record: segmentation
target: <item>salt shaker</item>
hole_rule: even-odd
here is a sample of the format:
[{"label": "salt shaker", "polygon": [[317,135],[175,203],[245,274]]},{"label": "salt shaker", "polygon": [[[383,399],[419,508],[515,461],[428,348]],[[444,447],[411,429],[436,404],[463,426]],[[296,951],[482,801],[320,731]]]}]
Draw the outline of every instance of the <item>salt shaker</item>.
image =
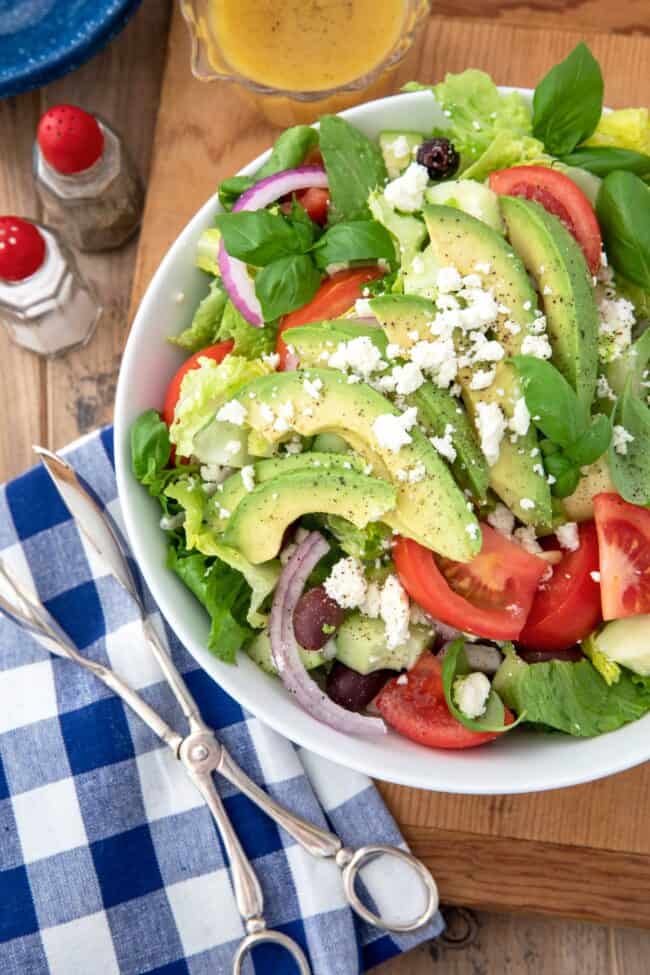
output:
[{"label": "salt shaker", "polygon": [[39,224],[14,216],[0,216],[0,321],[7,329],[14,342],[41,355],[52,357],[85,344],[93,333],[102,311],[92,290],[79,273],[73,255],[53,230]]},{"label": "salt shaker", "polygon": [[119,136],[105,121],[71,105],[58,105],[48,110],[40,120],[33,150],[33,169],[36,188],[43,203],[46,223],[58,230],[71,245],[81,251],[99,251],[122,246],[138,228],[142,215],[144,192],[138,173]]}]

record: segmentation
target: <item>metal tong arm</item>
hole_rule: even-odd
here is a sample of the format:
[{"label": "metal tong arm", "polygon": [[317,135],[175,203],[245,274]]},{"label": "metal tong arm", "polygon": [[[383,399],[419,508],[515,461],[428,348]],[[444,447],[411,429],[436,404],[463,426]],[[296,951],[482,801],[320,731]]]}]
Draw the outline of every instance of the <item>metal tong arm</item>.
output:
[{"label": "metal tong arm", "polygon": [[0,558],[0,579],[4,584],[0,593],[0,611],[33,636],[50,652],[58,656],[72,660],[98,678],[117,695],[177,754],[184,739],[177,733],[123,680],[108,668],[83,656],[72,643],[66,634],[44,606],[35,599],[9,572],[4,562]]},{"label": "metal tong arm", "polygon": [[81,482],[73,468],[57,454],[41,446],[33,446],[35,453],[39,456],[66,506],[83,536],[105,566],[132,598],[138,608],[145,637],[193,732],[208,730],[201,718],[198,707],[147,616],[134,579],[119,538],[108,516],[96,502],[88,490]]}]

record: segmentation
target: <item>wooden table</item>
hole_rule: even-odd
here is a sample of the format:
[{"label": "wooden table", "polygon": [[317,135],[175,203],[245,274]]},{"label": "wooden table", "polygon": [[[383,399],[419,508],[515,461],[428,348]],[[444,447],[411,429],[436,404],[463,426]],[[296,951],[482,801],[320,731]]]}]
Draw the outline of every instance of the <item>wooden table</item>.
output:
[{"label": "wooden table", "polygon": [[[450,899],[486,908],[537,909],[587,918],[605,918],[645,923],[647,891],[634,909],[630,894],[637,877],[647,888],[649,872],[646,859],[628,853],[624,836],[601,836],[602,849],[612,854],[598,885],[611,891],[606,903],[594,906],[590,888],[595,874],[587,856],[575,859],[566,843],[566,805],[558,798],[553,824],[544,819],[544,836],[557,835],[557,848],[543,847],[549,858],[548,876],[561,879],[531,898],[529,869],[538,851],[522,842],[540,808],[549,809],[541,800],[448,798],[442,811],[433,796],[388,786],[383,790],[390,805],[396,809],[411,841],[423,848],[444,878],[443,889]],[[56,447],[110,419],[116,379],[126,332],[136,244],[115,254],[82,258],[83,271],[95,282],[107,310],[101,330],[87,349],[48,363],[14,347],[0,334],[1,377],[0,390],[0,478],[9,477],[31,464],[30,444],[40,441]],[[39,92],[0,102],[0,211],[39,217],[27,163],[36,122],[44,107],[59,101],[75,101],[106,116],[122,130],[144,174],[148,171],[167,40],[169,4],[146,0],[130,26],[109,50],[79,71]],[[441,970],[452,975],[490,975],[497,972],[538,975],[640,975],[649,971],[650,935],[604,925],[587,925],[482,913],[476,944],[462,952],[425,948],[382,969],[383,975],[423,975]],[[537,5],[508,0],[464,0],[460,4],[445,0],[435,13],[467,19],[465,41],[476,35],[476,58],[481,58],[486,41],[478,20],[517,26],[510,36],[520,48],[520,63],[526,60],[526,28],[534,25],[571,30],[609,30],[626,34],[643,33],[650,21],[650,0],[634,0],[619,8],[602,0],[564,7],[561,0],[543,0]],[[177,233],[158,196],[147,221],[159,220],[161,238],[153,248],[147,243],[139,255],[134,292],[140,294],[168,239]],[[454,40],[459,30],[447,21],[435,25],[426,57],[454,70],[464,66],[454,64]],[[250,158],[265,126],[254,116],[233,149],[232,168]],[[584,792],[594,804],[574,827],[577,836],[598,830],[599,800],[612,803],[612,789]],[[187,83],[186,54],[177,29],[165,85]],[[189,166],[194,148],[210,153],[188,115],[181,125]],[[166,166],[162,147],[174,126],[163,116],[158,134],[155,176],[159,182]],[[616,63],[607,65],[608,95],[615,106],[625,103],[625,92],[616,88]],[[494,841],[487,856],[485,844],[477,846],[476,825],[495,824]],[[637,67],[647,55],[647,43],[630,39],[625,49]],[[208,194],[188,181],[185,202],[190,211]],[[643,809],[621,809],[620,822],[638,830]],[[562,904],[562,872],[572,871],[572,903]],[[434,812],[437,828],[434,842],[426,825]],[[502,883],[503,872],[520,880],[520,886]],[[635,796],[650,798],[650,789],[636,789]],[[601,36],[597,42],[607,58],[607,41]],[[221,149],[229,149],[227,131],[220,140]],[[584,883],[575,883],[575,872],[582,872]],[[620,794],[627,794],[623,775]]]}]

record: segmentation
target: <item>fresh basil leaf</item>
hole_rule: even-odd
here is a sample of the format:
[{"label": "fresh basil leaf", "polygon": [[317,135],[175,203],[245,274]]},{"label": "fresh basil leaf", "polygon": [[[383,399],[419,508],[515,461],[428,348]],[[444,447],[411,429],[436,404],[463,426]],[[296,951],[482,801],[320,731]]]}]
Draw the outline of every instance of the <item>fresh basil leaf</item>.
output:
[{"label": "fresh basil leaf", "polygon": [[[216,217],[215,224],[222,234],[225,247],[229,255],[256,267],[262,267],[280,258],[300,253],[303,249],[304,233],[299,234],[296,230],[283,216],[262,209],[255,211],[244,211],[221,214]],[[310,238],[307,243],[308,248],[312,242]]]},{"label": "fresh basil leaf", "polygon": [[616,404],[613,415],[613,426],[619,425],[635,439],[625,445],[625,452],[621,453],[615,449],[614,440],[609,452],[609,467],[615,487],[624,499],[631,503],[645,506],[650,504],[650,409],[633,392],[633,377],[629,377],[625,391]]},{"label": "fresh basil leaf", "polygon": [[454,683],[457,677],[465,675],[470,671],[465,652],[463,639],[459,638],[448,646],[443,659],[442,672],[443,687],[446,703],[452,715],[465,727],[472,731],[494,733],[505,733],[517,725],[522,718],[508,725],[504,724],[505,713],[503,704],[498,694],[493,689],[487,699],[486,712],[479,718],[470,720],[458,707],[453,697]]},{"label": "fresh basil leaf", "polygon": [[[555,464],[545,464],[547,472],[555,476],[556,480],[551,486],[551,491],[554,497],[559,498],[564,498],[573,494],[579,484],[581,473],[578,465],[568,462],[568,465],[559,473],[553,474],[553,470],[557,468]],[[567,460],[561,455],[553,455],[558,457],[565,462]]]},{"label": "fresh basil leaf", "polygon": [[166,470],[171,454],[171,447],[167,425],[162,420],[157,411],[150,409],[140,415],[132,425],[130,433],[131,456],[132,470],[138,481],[149,488],[150,493],[156,496],[161,492],[168,474]]},{"label": "fresh basil leaf", "polygon": [[600,67],[585,43],[581,41],[566,59],[553,67],[535,89],[533,100],[533,134],[543,142],[548,152],[560,156],[566,155],[594,132],[602,113],[604,85]]},{"label": "fresh basil leaf", "polygon": [[363,220],[335,224],[320,238],[313,251],[317,265],[323,269],[332,264],[345,263],[357,261],[384,260],[394,265],[396,259],[395,248],[390,234],[379,222],[372,220]]},{"label": "fresh basil leaf", "polygon": [[585,427],[584,412],[572,387],[562,375],[550,362],[532,356],[518,355],[512,359],[522,380],[523,391],[526,404],[535,424],[546,437],[563,447],[575,442]]},{"label": "fresh basil leaf", "polygon": [[299,255],[281,258],[269,264],[258,273],[255,279],[255,290],[262,307],[264,319],[270,321],[280,317],[304,305],[313,298],[321,282],[321,275],[308,255]]},{"label": "fresh basil leaf", "polygon": [[245,622],[251,591],[242,574],[228,566],[219,559],[207,557],[197,552],[182,554],[173,546],[168,551],[167,566],[175,572],[209,613],[211,620],[211,626],[208,647],[218,658],[228,663],[234,663],[237,652],[253,633],[252,628]]},{"label": "fresh basil leaf", "polygon": [[236,201],[243,192],[262,179],[284,170],[298,167],[304,160],[307,153],[318,143],[318,132],[310,126],[298,125],[285,130],[278,138],[275,143],[268,159],[254,176],[237,176],[228,178],[221,183],[218,191],[221,204],[225,210],[230,210]]},{"label": "fresh basil leaf", "polygon": [[383,186],[388,176],[380,147],[340,116],[326,115],[320,119],[320,147],[328,177],[330,197],[329,223],[333,224],[345,220],[367,219],[370,215],[367,200],[370,192],[379,186]]},{"label": "fresh basil leaf", "polygon": [[593,417],[590,425],[575,442],[566,446],[565,451],[567,456],[581,466],[594,463],[607,449],[611,440],[611,424],[609,418],[603,414],[599,414]]},{"label": "fresh basil leaf", "polygon": [[569,154],[561,157],[561,162],[569,166],[584,169],[602,178],[614,171],[629,171],[644,179],[650,178],[650,156],[632,150],[608,146],[582,146],[575,149]]},{"label": "fresh basil leaf", "polygon": [[604,179],[597,198],[596,209],[598,220],[602,231],[605,248],[611,263],[621,274],[645,291],[650,291],[650,188],[637,176],[629,172],[613,172]]}]

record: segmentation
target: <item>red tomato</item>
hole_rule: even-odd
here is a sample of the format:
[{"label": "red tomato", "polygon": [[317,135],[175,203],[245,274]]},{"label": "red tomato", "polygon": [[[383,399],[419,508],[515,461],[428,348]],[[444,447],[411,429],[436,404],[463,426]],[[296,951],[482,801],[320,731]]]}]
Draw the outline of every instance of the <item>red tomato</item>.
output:
[{"label": "red tomato", "polygon": [[538,202],[549,212],[558,217],[574,237],[582,249],[592,274],[598,272],[602,243],[599,225],[591,203],[582,190],[565,174],[549,167],[541,166],[519,166],[492,173],[489,178],[489,184],[492,190],[498,194],[524,197]]},{"label": "red tomato", "polygon": [[462,563],[434,557],[431,551],[412,540],[400,537],[392,551],[399,578],[410,596],[431,616],[450,626],[487,638],[509,640],[519,636],[528,615],[540,579],[546,568],[546,562],[509,541],[489,526],[482,523],[483,542],[481,552],[470,562]]},{"label": "red tomato", "polygon": [[[375,704],[386,722],[401,734],[419,743],[431,748],[460,749],[478,746],[494,740],[498,735],[494,733],[476,732],[464,727],[449,711],[444,696],[440,661],[433,654],[425,653],[413,669],[409,671],[406,683],[398,683],[399,678],[394,678],[386,684],[375,700]],[[512,714],[506,709],[504,724],[510,724],[513,720]]]},{"label": "red tomato", "polygon": [[518,639],[523,646],[536,650],[553,651],[567,649],[587,636],[601,620],[600,586],[590,575],[599,568],[598,542],[595,524],[591,521],[579,525],[580,547],[575,551],[564,552],[562,559],[553,569],[553,574],[549,581],[542,583],[536,594],[525,625]]},{"label": "red tomato", "polygon": [[363,287],[369,281],[384,275],[383,271],[375,265],[356,269],[342,271],[332,276],[323,283],[312,300],[301,308],[286,315],[280,325],[276,346],[276,351],[280,357],[279,369],[294,368],[285,342],[282,335],[287,329],[323,319],[337,317],[346,312],[361,295]]},{"label": "red tomato", "polygon": [[186,373],[199,366],[199,359],[204,357],[212,359],[219,364],[233,348],[234,342],[230,340],[203,349],[193,355],[185,361],[171,380],[166,392],[163,410],[163,418],[168,427],[173,423],[175,407],[179,397],[181,384]]},{"label": "red tomato", "polygon": [[307,189],[299,191],[295,194],[297,201],[306,211],[311,220],[321,225],[326,223],[328,214],[329,198],[329,190],[325,188],[311,187]]},{"label": "red tomato", "polygon": [[602,614],[605,620],[650,613],[650,510],[628,503],[614,493],[602,493],[593,498],[600,559]]}]

